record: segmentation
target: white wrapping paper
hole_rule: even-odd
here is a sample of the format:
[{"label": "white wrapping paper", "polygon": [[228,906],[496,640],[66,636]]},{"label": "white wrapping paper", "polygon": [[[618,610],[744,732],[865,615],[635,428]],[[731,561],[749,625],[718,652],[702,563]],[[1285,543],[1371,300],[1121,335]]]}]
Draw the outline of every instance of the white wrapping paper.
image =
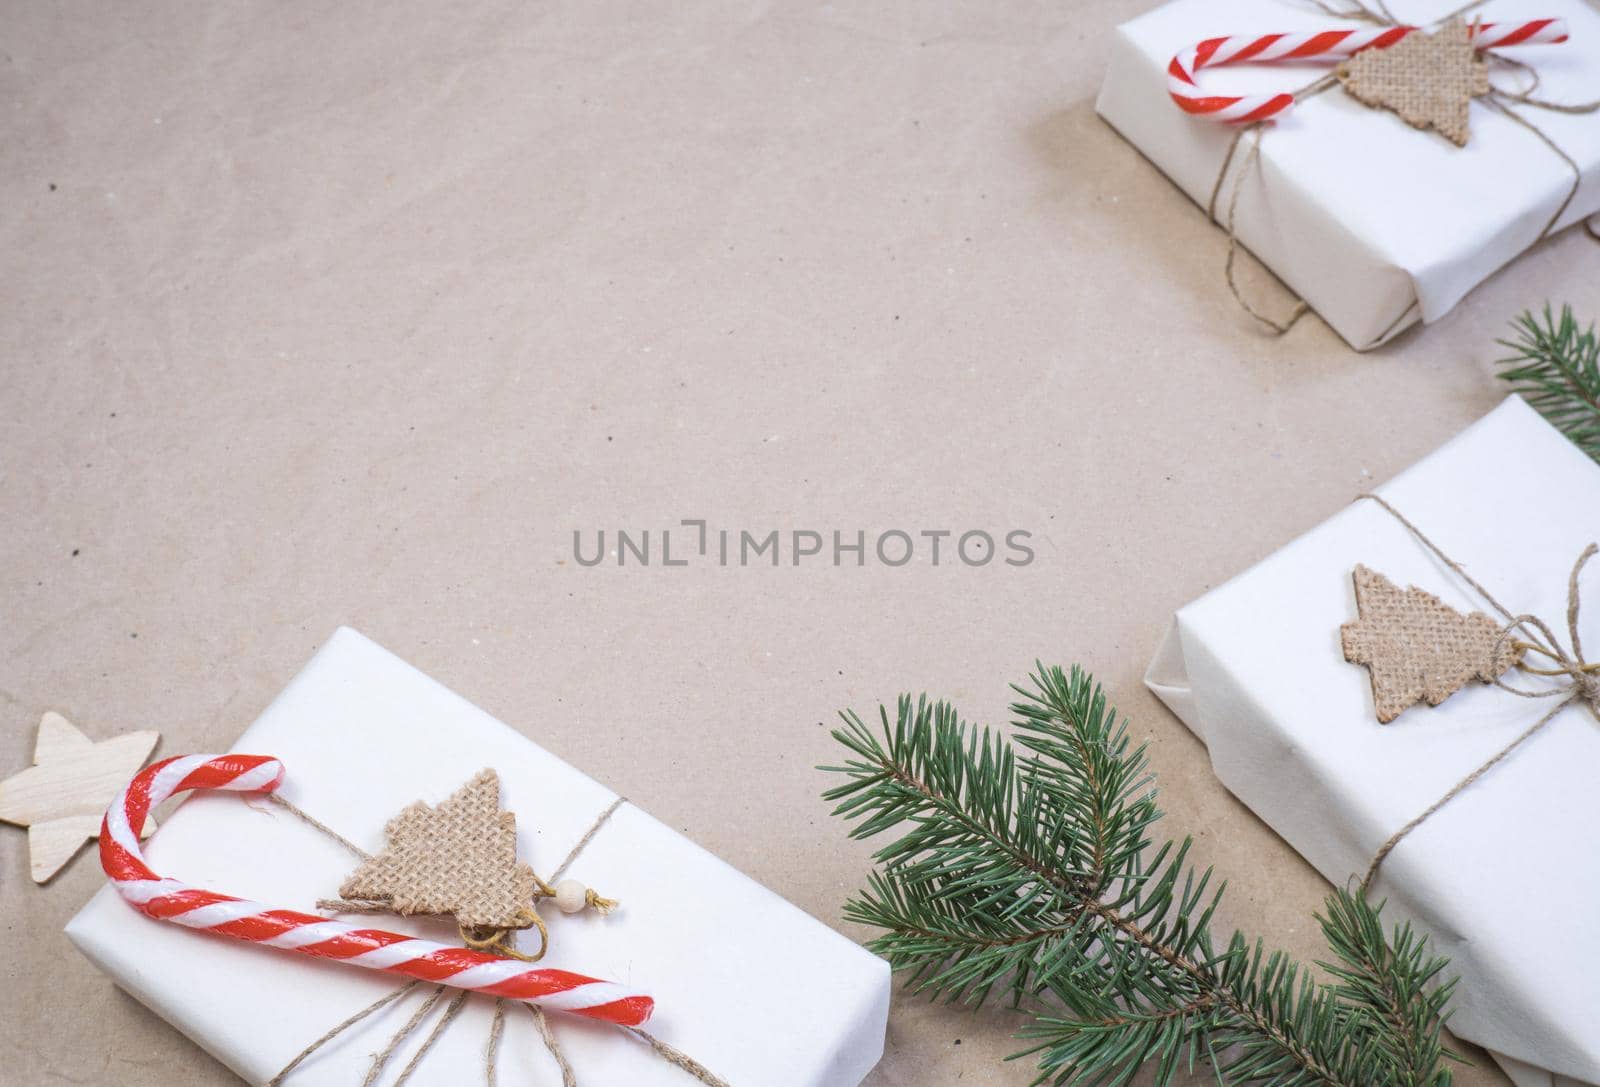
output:
[{"label": "white wrapping paper", "polygon": [[[1245,176],[1238,205],[1237,237],[1353,346],[1363,350],[1419,320],[1430,323],[1448,312],[1467,292],[1535,242],[1571,187],[1573,171],[1533,133],[1480,103],[1472,108],[1469,146],[1460,149],[1435,133],[1416,131],[1390,112],[1368,109],[1336,88],[1303,102],[1269,128],[1261,144],[1260,169]],[[1351,27],[1302,0],[1177,0],[1121,26],[1114,37],[1097,111],[1199,204],[1206,208],[1234,129],[1184,114],[1167,95],[1167,65],[1180,50],[1211,37]],[[1541,98],[1570,103],[1600,97],[1600,12],[1586,0],[1493,0],[1472,13],[1486,21],[1562,17],[1570,23],[1570,42],[1500,51],[1537,68]],[[1561,228],[1600,212],[1600,115],[1577,116],[1523,107],[1522,113],[1560,145],[1582,169],[1583,185],[1559,222]],[[1202,71],[1201,88],[1223,94],[1296,89],[1331,71],[1329,65],[1244,65]],[[1424,24],[1460,7],[1459,0],[1401,0],[1390,6],[1401,21]],[[1217,297],[1233,305],[1223,279],[1219,237]],[[1288,303],[1268,295],[1260,308],[1285,312]],[[1219,220],[1226,211],[1230,180],[1218,209]]]},{"label": "white wrapping paper", "polygon": [[[1386,727],[1375,721],[1368,671],[1343,659],[1338,627],[1356,616],[1351,568],[1363,562],[1403,586],[1415,583],[1465,611],[1486,607],[1379,505],[1362,500],[1181,611],[1149,671],[1146,683],[1205,741],[1220,780],[1328,878],[1339,885],[1364,872],[1381,843],[1530,725],[1551,706],[1475,683],[1436,708],[1415,705]],[[1390,899],[1391,919],[1418,921],[1462,978],[1451,1028],[1498,1055],[1519,1087],[1562,1087],[1600,1083],[1600,868],[1594,835],[1600,824],[1600,723],[1575,706],[1400,843],[1381,869],[1374,896]],[[1565,633],[1568,573],[1583,547],[1600,538],[1600,468],[1515,397],[1379,491],[1513,611],[1534,613]],[[1586,648],[1600,647],[1600,574],[1590,575],[1582,631]]]},{"label": "white wrapping paper", "polygon": [[[552,950],[543,962],[636,987],[658,1001],[649,1030],[739,1087],[855,1087],[878,1060],[883,1046],[890,985],[888,966],[631,805],[624,805],[585,849],[570,874],[624,903],[611,917],[546,911]],[[381,848],[384,822],[414,799],[442,800],[486,765],[499,771],[503,805],[518,815],[519,854],[544,873],[559,863],[615,795],[353,631],[340,630],[240,739],[235,751],[275,755],[287,765],[284,796],[363,848]],[[139,915],[107,886],[68,924],[69,938],[113,979],[252,1084],[262,1083],[314,1038],[400,983],[392,977],[183,930]],[[318,897],[331,897],[354,862],[346,851],[272,804],[196,793],[165,821],[146,849],[149,862],[161,874],[284,908],[309,909]],[[552,1012],[550,1021],[582,1083],[636,1087],[684,1087],[689,1078],[616,1028]],[[290,1079],[291,1087],[359,1084],[376,1051],[422,1001],[423,986],[321,1050]],[[419,1086],[481,1083],[493,1001],[474,997],[409,1081]],[[504,1087],[561,1082],[528,1014],[512,1004],[500,1052],[498,1081]],[[373,926],[444,937],[440,924],[382,916]],[[425,1028],[391,1059],[391,1079],[420,1044]]]}]

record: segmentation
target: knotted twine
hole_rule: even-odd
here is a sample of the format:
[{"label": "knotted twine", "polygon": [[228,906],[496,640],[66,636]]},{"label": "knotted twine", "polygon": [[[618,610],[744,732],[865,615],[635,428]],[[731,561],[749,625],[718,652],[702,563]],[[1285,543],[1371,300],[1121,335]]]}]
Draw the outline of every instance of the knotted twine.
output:
[{"label": "knotted twine", "polygon": [[[299,1052],[262,1087],[283,1087],[288,1075],[318,1050],[384,1007],[405,996],[423,982],[413,979],[348,1017]],[[709,1087],[732,1087],[727,1082],[684,1053],[637,1027],[618,1027],[650,1047],[657,1056]],[[389,1059],[424,1020],[449,987],[439,985],[374,1058],[360,1087],[375,1087]],[[536,899],[555,896],[554,887],[616,812],[629,801],[619,796],[599,815],[546,881],[535,876]],[[393,1087],[404,1087],[422,1060],[462,1010],[469,992],[463,990],[455,997],[394,1082]],[[563,1087],[579,1087],[576,1075],[540,1006],[517,1001],[531,1013],[543,1044],[561,1072]],[[366,862],[373,856],[276,792],[266,798]],[[484,1052],[485,1087],[498,1087],[498,1051],[504,1028],[506,999],[498,998]],[[521,954],[509,943],[509,933],[502,931],[497,937],[479,941],[479,949],[527,960],[535,957]],[[340,901],[320,901],[317,905],[352,912],[391,912],[380,903],[355,903]],[[586,895],[591,906],[607,913],[615,903],[597,897],[591,889]],[[542,922],[536,922],[542,936],[541,957],[549,936]],[[462,929],[464,941],[472,934]]]},{"label": "knotted twine", "polygon": [[[1310,309],[1308,302],[1297,296],[1289,314],[1281,320],[1265,314],[1246,298],[1236,279],[1236,260],[1240,245],[1235,228],[1238,205],[1245,181],[1260,165],[1260,146],[1268,121],[1258,121],[1237,126],[1215,180],[1207,206],[1207,217],[1224,230],[1228,241],[1224,267],[1225,280],[1235,300],[1248,315],[1276,336],[1286,335]],[[1531,248],[1549,238],[1577,195],[1582,183],[1582,168],[1542,128],[1510,107],[1520,105],[1565,114],[1588,114],[1600,112],[1600,99],[1577,103],[1559,103],[1535,97],[1540,81],[1537,71],[1525,63],[1485,51],[1490,63],[1525,74],[1529,84],[1520,92],[1490,84],[1490,92],[1479,100],[1530,132],[1566,164],[1572,175],[1570,187],[1548,222],[1527,248]],[[1310,1],[1332,17],[1352,19],[1388,28],[1401,25],[1384,0],[1374,0],[1370,8],[1364,0],[1350,0],[1352,7],[1342,9],[1325,0]],[[1239,147],[1246,136],[1253,136],[1230,193],[1224,218],[1218,218],[1218,205]],[[1297,104],[1340,85],[1337,73],[1330,73],[1292,92]],[[1384,343],[1419,305],[1415,297],[1405,309],[1361,351]],[[1459,19],[1485,4],[1488,0],[1472,0],[1435,21],[1435,26]],[[1584,228],[1596,241],[1600,241],[1600,227],[1585,219]],[[1600,0],[1589,1],[1600,9]]]},{"label": "knotted twine", "polygon": [[1567,617],[1570,646],[1565,646],[1547,624],[1533,613],[1513,614],[1417,526],[1380,495],[1365,492],[1357,500],[1370,500],[1385,510],[1502,617],[1504,622],[1492,656],[1497,657],[1507,648],[1524,653],[1535,653],[1550,662],[1548,667],[1532,667],[1524,661],[1519,666],[1528,674],[1551,678],[1566,678],[1569,682],[1538,691],[1509,685],[1499,675],[1489,681],[1496,687],[1525,699],[1560,698],[1557,704],[1512,741],[1461,780],[1435,802],[1387,839],[1376,853],[1360,885],[1363,894],[1370,888],[1385,860],[1401,841],[1545,728],[1570,706],[1585,706],[1600,724],[1600,662],[1585,661],[1579,628],[1581,571],[1600,550],[1600,546],[1590,543],[1579,556],[1569,575]]}]

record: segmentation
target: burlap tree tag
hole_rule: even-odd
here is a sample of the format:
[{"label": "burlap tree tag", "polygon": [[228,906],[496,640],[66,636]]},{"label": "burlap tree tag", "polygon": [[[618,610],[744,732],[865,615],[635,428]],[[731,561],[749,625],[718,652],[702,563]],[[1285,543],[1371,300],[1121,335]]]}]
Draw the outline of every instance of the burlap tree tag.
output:
[{"label": "burlap tree tag", "polygon": [[1418,700],[1436,706],[1471,681],[1491,682],[1520,662],[1521,652],[1502,636],[1501,624],[1481,612],[1464,614],[1443,603],[1438,597],[1414,587],[1402,590],[1383,575],[1359,564],[1353,572],[1359,618],[1340,627],[1345,659],[1369,667],[1378,720],[1386,725]]},{"label": "burlap tree tag", "polygon": [[515,814],[499,810],[499,780],[493,769],[486,769],[435,808],[419,801],[406,808],[385,826],[387,846],[356,869],[339,889],[344,898],[386,903],[398,914],[451,915],[463,927],[525,928],[537,881],[532,868],[517,861]]},{"label": "burlap tree tag", "polygon": [[1458,146],[1465,146],[1469,137],[1469,110],[1471,99],[1490,93],[1487,59],[1473,45],[1471,27],[1457,18],[1432,34],[1416,31],[1389,48],[1363,50],[1339,66],[1336,74],[1347,92],[1366,105],[1391,110],[1417,129],[1435,129]]}]

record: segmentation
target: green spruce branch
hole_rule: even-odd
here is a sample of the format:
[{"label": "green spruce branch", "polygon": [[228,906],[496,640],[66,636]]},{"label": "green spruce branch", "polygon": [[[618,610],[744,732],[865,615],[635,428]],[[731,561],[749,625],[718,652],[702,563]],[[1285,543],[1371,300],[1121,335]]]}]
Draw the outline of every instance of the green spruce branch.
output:
[{"label": "green spruce branch", "polygon": [[1563,305],[1558,320],[1546,304],[1540,318],[1527,311],[1514,321],[1515,338],[1497,341],[1513,353],[1500,361],[1500,377],[1591,457],[1600,462],[1600,342],[1593,324],[1581,329],[1569,306]]},{"label": "green spruce branch", "polygon": [[1445,965],[1407,925],[1385,934],[1376,908],[1359,895],[1336,890],[1319,919],[1335,961],[1321,965],[1333,980],[1319,984],[1305,967],[1236,933],[1219,947],[1211,928],[1224,888],[1188,862],[1190,841],[1156,843],[1151,831],[1160,815],[1143,748],[1131,749],[1126,725],[1088,674],[1041,667],[1017,693],[1013,737],[964,724],[950,705],[902,697],[876,732],[850,711],[834,736],[850,753],[842,765],[823,768],[846,779],[824,794],[860,839],[897,833],[874,854],[880,866],[846,910],[847,918],[883,930],[870,946],[908,976],[912,991],[976,1005],[1000,994],[1034,1016],[1022,1032],[1039,1064],[1037,1083],[1089,1087],[1126,1084],[1143,1068],[1163,1087],[1181,1073],[1209,1066],[1219,1084],[1288,1087],[1449,1087],[1441,1034],[1453,981],[1443,979]]}]

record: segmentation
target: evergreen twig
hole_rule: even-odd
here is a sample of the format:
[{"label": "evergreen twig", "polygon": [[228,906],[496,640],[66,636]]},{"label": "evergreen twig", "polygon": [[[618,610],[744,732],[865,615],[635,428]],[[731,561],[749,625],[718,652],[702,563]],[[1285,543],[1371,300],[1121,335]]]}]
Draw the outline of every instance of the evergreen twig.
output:
[{"label": "evergreen twig", "polygon": [[1581,329],[1570,307],[1563,304],[1558,320],[1547,303],[1540,318],[1527,311],[1514,321],[1515,339],[1497,341],[1513,353],[1499,361],[1500,377],[1591,457],[1600,462],[1600,341],[1593,324]]},{"label": "evergreen twig", "polygon": [[907,975],[913,992],[978,1005],[999,992],[1034,1016],[1022,1032],[1039,1064],[1038,1084],[1121,1087],[1144,1067],[1165,1087],[1181,1072],[1209,1065],[1220,1084],[1291,1087],[1447,1087],[1452,1082],[1440,1036],[1453,983],[1442,979],[1445,965],[1407,925],[1385,936],[1379,911],[1358,894],[1336,890],[1319,920],[1336,962],[1323,964],[1334,980],[1320,985],[1302,965],[1236,933],[1219,949],[1211,927],[1224,888],[1188,862],[1190,841],[1155,843],[1150,832],[1160,816],[1143,748],[1131,748],[1126,725],[1087,673],[1040,666],[1014,705],[1014,737],[968,726],[947,703],[901,697],[893,717],[881,707],[879,732],[848,711],[834,736],[850,753],[842,765],[823,768],[847,779],[824,793],[860,839],[899,832],[874,855],[880,864],[865,890],[845,907],[847,918],[884,930],[869,945]]}]

